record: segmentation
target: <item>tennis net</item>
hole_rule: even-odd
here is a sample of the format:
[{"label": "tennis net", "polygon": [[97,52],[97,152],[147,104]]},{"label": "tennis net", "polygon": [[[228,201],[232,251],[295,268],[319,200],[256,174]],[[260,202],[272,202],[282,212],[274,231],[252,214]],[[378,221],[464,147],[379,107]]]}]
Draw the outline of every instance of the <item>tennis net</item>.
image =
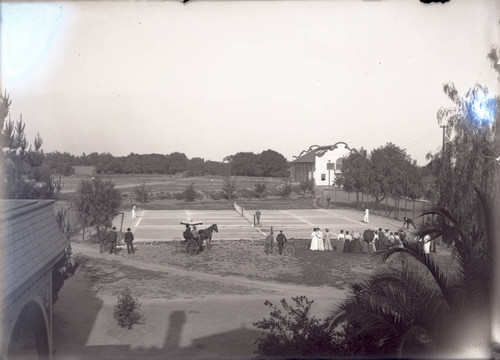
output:
[{"label": "tennis net", "polygon": [[255,226],[255,219],[254,215],[249,214],[242,206],[239,206],[235,201],[233,204],[235,211],[248,221],[253,226]]}]

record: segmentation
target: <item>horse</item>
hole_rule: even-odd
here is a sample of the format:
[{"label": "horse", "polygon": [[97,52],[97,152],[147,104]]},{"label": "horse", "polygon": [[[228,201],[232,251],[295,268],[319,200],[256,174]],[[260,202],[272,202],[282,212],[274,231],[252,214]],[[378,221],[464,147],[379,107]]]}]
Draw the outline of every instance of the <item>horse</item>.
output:
[{"label": "horse", "polygon": [[202,229],[198,230],[200,247],[204,241],[202,240],[206,240],[206,248],[210,250],[212,235],[213,231],[218,232],[218,229],[217,224],[214,224],[209,227],[205,229]]}]

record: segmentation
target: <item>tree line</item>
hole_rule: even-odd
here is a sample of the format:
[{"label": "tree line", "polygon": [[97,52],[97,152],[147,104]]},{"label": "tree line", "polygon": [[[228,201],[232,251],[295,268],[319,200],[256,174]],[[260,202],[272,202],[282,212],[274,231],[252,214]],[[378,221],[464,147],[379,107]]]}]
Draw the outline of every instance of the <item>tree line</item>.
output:
[{"label": "tree line", "polygon": [[373,150],[369,154],[365,149],[353,150],[343,161],[342,172],[336,180],[336,185],[343,187],[348,192],[355,192],[357,195],[357,200],[359,203],[359,193],[368,194],[372,196],[377,203],[389,197],[394,198],[401,198],[416,199],[426,195],[432,197],[432,193],[424,187],[423,176],[430,172],[427,168],[417,166],[416,161],[411,159],[404,149],[402,149],[392,143],[388,143],[385,145]]},{"label": "tree line", "polygon": [[287,175],[289,164],[283,155],[273,150],[267,150],[257,154],[250,152],[241,152],[225,157],[222,162],[208,160],[198,157],[188,158],[184,153],[176,152],[169,154],[139,154],[131,153],[126,156],[114,156],[109,153],[99,153],[95,152],[78,156],[73,155],[66,152],[52,152],[43,155],[43,169],[50,174],[57,174],[67,176],[74,174],[73,166],[95,166],[97,174],[158,174],[173,175],[179,173],[184,173],[189,176],[217,175],[224,176],[253,176],[282,177]]}]

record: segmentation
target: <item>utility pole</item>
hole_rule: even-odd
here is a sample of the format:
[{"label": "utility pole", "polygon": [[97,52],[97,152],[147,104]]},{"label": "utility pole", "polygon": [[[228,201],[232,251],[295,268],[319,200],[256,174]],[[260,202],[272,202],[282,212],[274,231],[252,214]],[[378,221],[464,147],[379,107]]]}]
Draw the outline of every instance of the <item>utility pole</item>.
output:
[{"label": "utility pole", "polygon": [[445,131],[447,127],[446,125],[442,125],[439,127],[443,129],[442,142],[442,155],[444,158],[445,142]]},{"label": "utility pole", "polygon": [[[442,125],[439,127],[443,129],[442,140],[442,159],[444,160],[445,142],[445,131],[447,127],[446,125]],[[432,239],[431,247],[431,251],[434,252],[436,252],[436,240],[434,239]]]}]

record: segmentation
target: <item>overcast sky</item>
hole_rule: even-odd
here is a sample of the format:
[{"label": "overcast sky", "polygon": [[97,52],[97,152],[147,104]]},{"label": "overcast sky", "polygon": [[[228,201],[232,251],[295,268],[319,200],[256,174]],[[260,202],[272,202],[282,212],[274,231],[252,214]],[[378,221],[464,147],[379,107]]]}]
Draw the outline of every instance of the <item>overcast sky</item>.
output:
[{"label": "overcast sky", "polygon": [[279,152],[290,160],[312,144],[327,145],[343,141],[356,148],[374,149],[390,141],[403,148],[421,165],[425,164],[425,153],[441,148],[442,134],[435,117],[439,108],[453,105],[441,90],[444,83],[453,81],[461,94],[478,82],[498,95],[500,84],[486,57],[492,44],[500,47],[500,2],[495,0],[454,0],[446,4],[422,4],[418,0],[244,1],[219,1],[195,0],[184,5],[179,1],[146,2],[120,2],[2,3],[2,33],[1,50],[2,90],[9,93],[12,101],[11,114],[16,120],[22,112],[30,142],[38,131],[44,140],[43,150],[73,153],[109,152],[116,156],[138,153],[160,153],[183,152],[188,156],[220,161],[226,156],[244,151],[259,153],[270,148]]}]

